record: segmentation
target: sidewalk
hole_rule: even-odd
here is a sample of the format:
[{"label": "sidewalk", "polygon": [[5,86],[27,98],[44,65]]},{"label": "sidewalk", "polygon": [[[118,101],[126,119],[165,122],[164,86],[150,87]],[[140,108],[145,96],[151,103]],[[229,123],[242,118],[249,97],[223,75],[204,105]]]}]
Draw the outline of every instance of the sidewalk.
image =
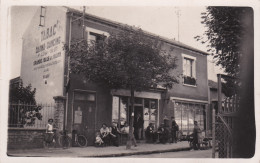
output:
[{"label": "sidewalk", "polygon": [[188,150],[190,149],[188,144],[187,141],[183,141],[185,142],[179,142],[176,144],[140,144],[139,143],[137,147],[132,146],[130,150],[126,150],[126,146],[122,146],[116,147],[112,146],[106,147],[91,147],[93,146],[81,148],[82,147],[72,147],[68,149],[57,148],[47,149],[39,149],[17,150],[9,150],[8,153],[9,156],[22,156],[35,157],[39,156],[54,157],[116,157],[125,156],[136,155],[145,154],[158,153],[180,151]]}]

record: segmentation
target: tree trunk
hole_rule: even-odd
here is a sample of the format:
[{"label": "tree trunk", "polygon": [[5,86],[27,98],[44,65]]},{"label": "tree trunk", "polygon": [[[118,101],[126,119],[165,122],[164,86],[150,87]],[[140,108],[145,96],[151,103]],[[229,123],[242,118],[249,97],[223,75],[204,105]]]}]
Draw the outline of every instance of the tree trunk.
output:
[{"label": "tree trunk", "polygon": [[131,112],[128,113],[131,115],[129,129],[128,140],[126,145],[126,149],[131,149],[132,141],[132,136],[134,136],[133,134],[133,130],[134,114],[134,90],[132,86],[131,87],[131,99],[130,97],[131,105]]}]

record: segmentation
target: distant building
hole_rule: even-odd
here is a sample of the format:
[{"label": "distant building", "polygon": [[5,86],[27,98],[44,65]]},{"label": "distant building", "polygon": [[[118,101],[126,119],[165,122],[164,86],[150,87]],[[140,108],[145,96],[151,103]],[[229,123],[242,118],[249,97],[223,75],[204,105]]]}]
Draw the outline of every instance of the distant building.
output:
[{"label": "distant building", "polygon": [[[31,83],[33,88],[37,88],[36,97],[37,102],[44,103],[54,103],[54,98],[64,100],[65,109],[55,114],[56,121],[61,129],[64,123],[66,128],[70,133],[74,130],[80,130],[87,126],[88,128],[88,138],[91,144],[94,139],[94,132],[100,128],[102,123],[111,124],[112,121],[116,121],[122,124],[129,121],[129,112],[128,114],[130,90],[106,90],[97,86],[95,83],[91,83],[84,81],[79,75],[71,74],[70,83],[67,96],[65,87],[67,83],[68,62],[63,49],[63,43],[69,44],[70,41],[82,37],[82,12],[77,10],[65,7],[39,7],[23,36],[23,45],[21,71],[21,78],[25,84]],[[162,37],[160,37],[164,49],[168,50],[172,48],[172,54],[178,57],[178,66],[175,72],[179,74],[183,74],[179,79],[180,83],[173,86],[173,89],[167,91],[163,88],[153,89],[141,92],[135,92],[135,115],[140,112],[144,119],[144,130],[150,123],[154,123],[156,128],[166,116],[169,120],[173,115],[180,128],[185,134],[191,133],[193,129],[193,121],[196,120],[204,131],[210,129],[207,123],[209,115],[208,77],[207,64],[207,53],[179,42]],[[116,31],[126,25],[85,13],[84,22],[85,26],[84,33],[86,39],[91,40],[98,40],[100,35],[104,35],[108,37],[111,31]],[[155,35],[146,31],[147,36],[153,38],[158,37]]]},{"label": "distant building", "polygon": [[20,77],[21,76],[14,78],[10,80],[9,84],[9,88],[18,87],[20,86],[18,85],[20,85],[22,81]]}]

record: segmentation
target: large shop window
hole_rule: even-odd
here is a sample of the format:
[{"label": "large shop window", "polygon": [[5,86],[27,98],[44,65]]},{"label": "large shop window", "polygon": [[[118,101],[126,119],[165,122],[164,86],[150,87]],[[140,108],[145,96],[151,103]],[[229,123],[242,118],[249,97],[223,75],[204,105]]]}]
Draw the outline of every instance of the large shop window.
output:
[{"label": "large shop window", "polygon": [[206,124],[205,105],[201,104],[187,103],[179,102],[175,102],[175,119],[180,129],[181,130],[185,133],[187,133],[189,134],[193,132],[194,125],[194,121],[197,121],[201,129],[201,130],[205,130],[206,126]]},{"label": "large shop window", "polygon": [[158,108],[158,100],[146,99],[144,99],[144,126],[145,130],[148,127],[149,123],[154,123],[152,124],[156,125],[156,121],[157,117],[156,119],[157,112],[156,112]]},{"label": "large shop window", "polygon": [[191,85],[195,86],[196,84],[196,66],[195,61],[196,63],[196,58],[194,57],[183,54],[182,57],[183,55],[183,83],[187,85]]},{"label": "large shop window", "polygon": [[121,125],[124,125],[125,122],[127,122],[127,109],[128,101],[127,97],[123,97],[113,96],[113,105],[112,116],[112,120],[113,122],[117,122],[119,121]]},{"label": "large shop window", "polygon": [[[144,125],[143,127],[144,129],[148,127],[149,123],[153,123],[156,127],[157,118],[158,102],[158,100],[156,99],[136,98],[134,100],[135,104],[134,105],[135,111],[135,115],[136,117],[137,113],[142,113],[144,121]],[[130,97],[126,97],[120,96],[122,97],[117,96],[113,96],[112,118],[112,121],[116,122],[120,122],[121,125],[124,125],[125,121],[129,123],[129,119],[130,117],[128,112],[127,107],[131,108],[130,103]]]}]

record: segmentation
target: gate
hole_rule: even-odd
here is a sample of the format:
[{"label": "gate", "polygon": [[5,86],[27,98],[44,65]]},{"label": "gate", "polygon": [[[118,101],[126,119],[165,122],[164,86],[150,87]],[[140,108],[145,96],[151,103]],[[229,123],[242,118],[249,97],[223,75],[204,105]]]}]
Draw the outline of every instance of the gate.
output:
[{"label": "gate", "polygon": [[222,158],[232,158],[232,150],[233,140],[232,129],[233,129],[236,116],[239,106],[239,98],[236,94],[230,97],[226,97],[224,100],[222,97],[222,88],[221,79],[229,78],[230,79],[231,77],[226,75],[218,74],[218,99],[217,110],[213,109],[212,120],[213,121],[212,126],[213,124],[212,131],[213,141],[212,156],[213,158],[217,157]]}]

